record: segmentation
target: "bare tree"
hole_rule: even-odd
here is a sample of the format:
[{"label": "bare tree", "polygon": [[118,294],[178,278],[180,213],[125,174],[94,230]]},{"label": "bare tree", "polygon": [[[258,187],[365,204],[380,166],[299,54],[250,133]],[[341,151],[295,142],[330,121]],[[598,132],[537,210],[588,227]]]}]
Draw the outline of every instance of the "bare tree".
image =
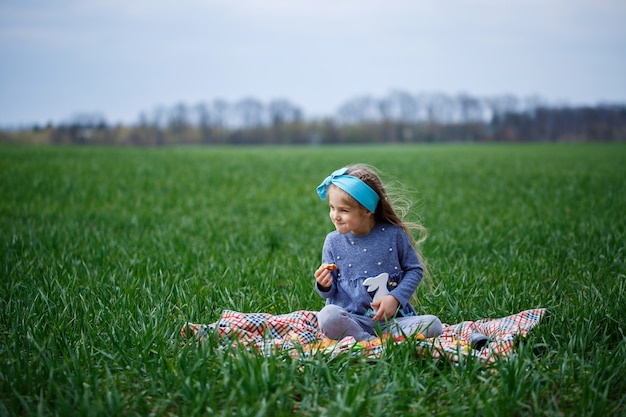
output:
[{"label": "bare tree", "polygon": [[201,140],[206,143],[210,142],[212,138],[211,117],[208,107],[205,103],[200,103],[195,106],[195,111],[197,115],[198,125],[200,132]]},{"label": "bare tree", "polygon": [[289,101],[285,99],[278,99],[270,102],[268,108],[269,114],[269,118],[272,124],[279,123],[286,123],[298,121],[302,119],[302,110],[298,107]]},{"label": "bare tree", "polygon": [[340,122],[346,124],[355,124],[365,122],[371,122],[380,120],[381,116],[379,102],[370,96],[361,96],[348,101],[339,108],[337,112],[337,116]]},{"label": "bare tree", "polygon": [[189,114],[187,106],[183,103],[179,103],[170,110],[168,122],[168,129],[173,136],[177,142],[185,142],[187,130],[191,127],[190,126]]},{"label": "bare tree", "polygon": [[248,128],[257,128],[263,125],[264,121],[263,113],[264,107],[262,103],[258,100],[253,98],[246,98],[236,103],[235,110],[240,119],[243,127]]},{"label": "bare tree", "polygon": [[486,120],[484,109],[481,100],[467,94],[459,94],[457,99],[459,104],[460,110],[460,121],[463,123],[472,123],[481,122]]},{"label": "bare tree", "polygon": [[393,91],[389,96],[390,108],[391,106],[390,113],[396,120],[411,123],[417,122],[418,112],[418,102],[413,96],[408,93],[400,91]]}]

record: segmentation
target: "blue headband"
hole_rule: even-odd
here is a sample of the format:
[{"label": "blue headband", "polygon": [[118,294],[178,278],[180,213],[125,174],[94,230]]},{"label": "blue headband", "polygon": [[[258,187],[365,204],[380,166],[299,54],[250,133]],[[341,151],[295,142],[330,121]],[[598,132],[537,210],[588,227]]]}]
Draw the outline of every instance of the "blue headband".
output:
[{"label": "blue headband", "polygon": [[377,193],[363,181],[353,176],[346,175],[348,168],[342,168],[335,171],[322,182],[317,188],[317,192],[321,200],[325,200],[329,186],[333,184],[349,194],[369,211],[374,214],[379,201],[379,197]]}]

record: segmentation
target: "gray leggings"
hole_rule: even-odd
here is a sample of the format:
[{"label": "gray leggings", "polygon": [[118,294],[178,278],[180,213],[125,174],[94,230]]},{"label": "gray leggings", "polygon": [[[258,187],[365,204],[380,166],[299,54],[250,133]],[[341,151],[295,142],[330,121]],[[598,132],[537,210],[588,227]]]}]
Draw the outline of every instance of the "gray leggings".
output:
[{"label": "gray leggings", "polygon": [[337,340],[347,336],[352,336],[357,340],[368,340],[376,337],[377,326],[380,325],[382,332],[408,336],[417,333],[421,333],[428,338],[438,336],[442,331],[442,323],[435,315],[427,315],[403,317],[398,317],[391,319],[386,322],[374,322],[368,317],[352,314],[342,308],[335,305],[329,304],[324,307],[317,315],[320,328],[326,337]]}]

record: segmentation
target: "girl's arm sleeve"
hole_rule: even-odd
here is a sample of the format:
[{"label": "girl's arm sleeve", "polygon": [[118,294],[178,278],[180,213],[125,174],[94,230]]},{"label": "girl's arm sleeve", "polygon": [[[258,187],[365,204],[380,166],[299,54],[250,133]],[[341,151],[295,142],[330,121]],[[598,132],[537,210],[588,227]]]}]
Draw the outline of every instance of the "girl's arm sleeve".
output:
[{"label": "girl's arm sleeve", "polygon": [[402,279],[396,288],[390,292],[399,302],[402,307],[410,303],[411,298],[422,280],[423,274],[423,269],[416,252],[405,233],[403,232],[398,234],[398,251],[399,261],[404,274]]},{"label": "girl's arm sleeve", "polygon": [[333,282],[330,287],[331,288],[326,291],[320,288],[319,284],[316,281],[315,285],[315,288],[318,294],[323,298],[330,298],[335,291],[336,293],[336,287],[333,278]]},{"label": "girl's arm sleeve", "polygon": [[[335,294],[337,290],[336,283],[337,275],[337,271],[331,271],[333,278],[330,289],[323,291],[320,287],[317,282],[314,283],[316,291],[321,297],[326,298],[330,298]],[[322,263],[334,263],[334,258],[331,250],[329,241],[327,236],[322,251]]]}]

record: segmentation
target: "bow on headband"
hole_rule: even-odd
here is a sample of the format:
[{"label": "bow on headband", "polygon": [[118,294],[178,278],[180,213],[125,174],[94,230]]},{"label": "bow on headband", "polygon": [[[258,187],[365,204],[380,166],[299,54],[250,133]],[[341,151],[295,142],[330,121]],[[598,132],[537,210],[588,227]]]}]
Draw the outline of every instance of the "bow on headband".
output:
[{"label": "bow on headband", "polygon": [[322,182],[317,188],[317,192],[321,200],[325,200],[327,195],[328,188],[332,183],[349,194],[369,211],[374,213],[379,201],[379,197],[377,193],[363,181],[353,176],[346,175],[348,168],[342,168],[335,171]]}]

